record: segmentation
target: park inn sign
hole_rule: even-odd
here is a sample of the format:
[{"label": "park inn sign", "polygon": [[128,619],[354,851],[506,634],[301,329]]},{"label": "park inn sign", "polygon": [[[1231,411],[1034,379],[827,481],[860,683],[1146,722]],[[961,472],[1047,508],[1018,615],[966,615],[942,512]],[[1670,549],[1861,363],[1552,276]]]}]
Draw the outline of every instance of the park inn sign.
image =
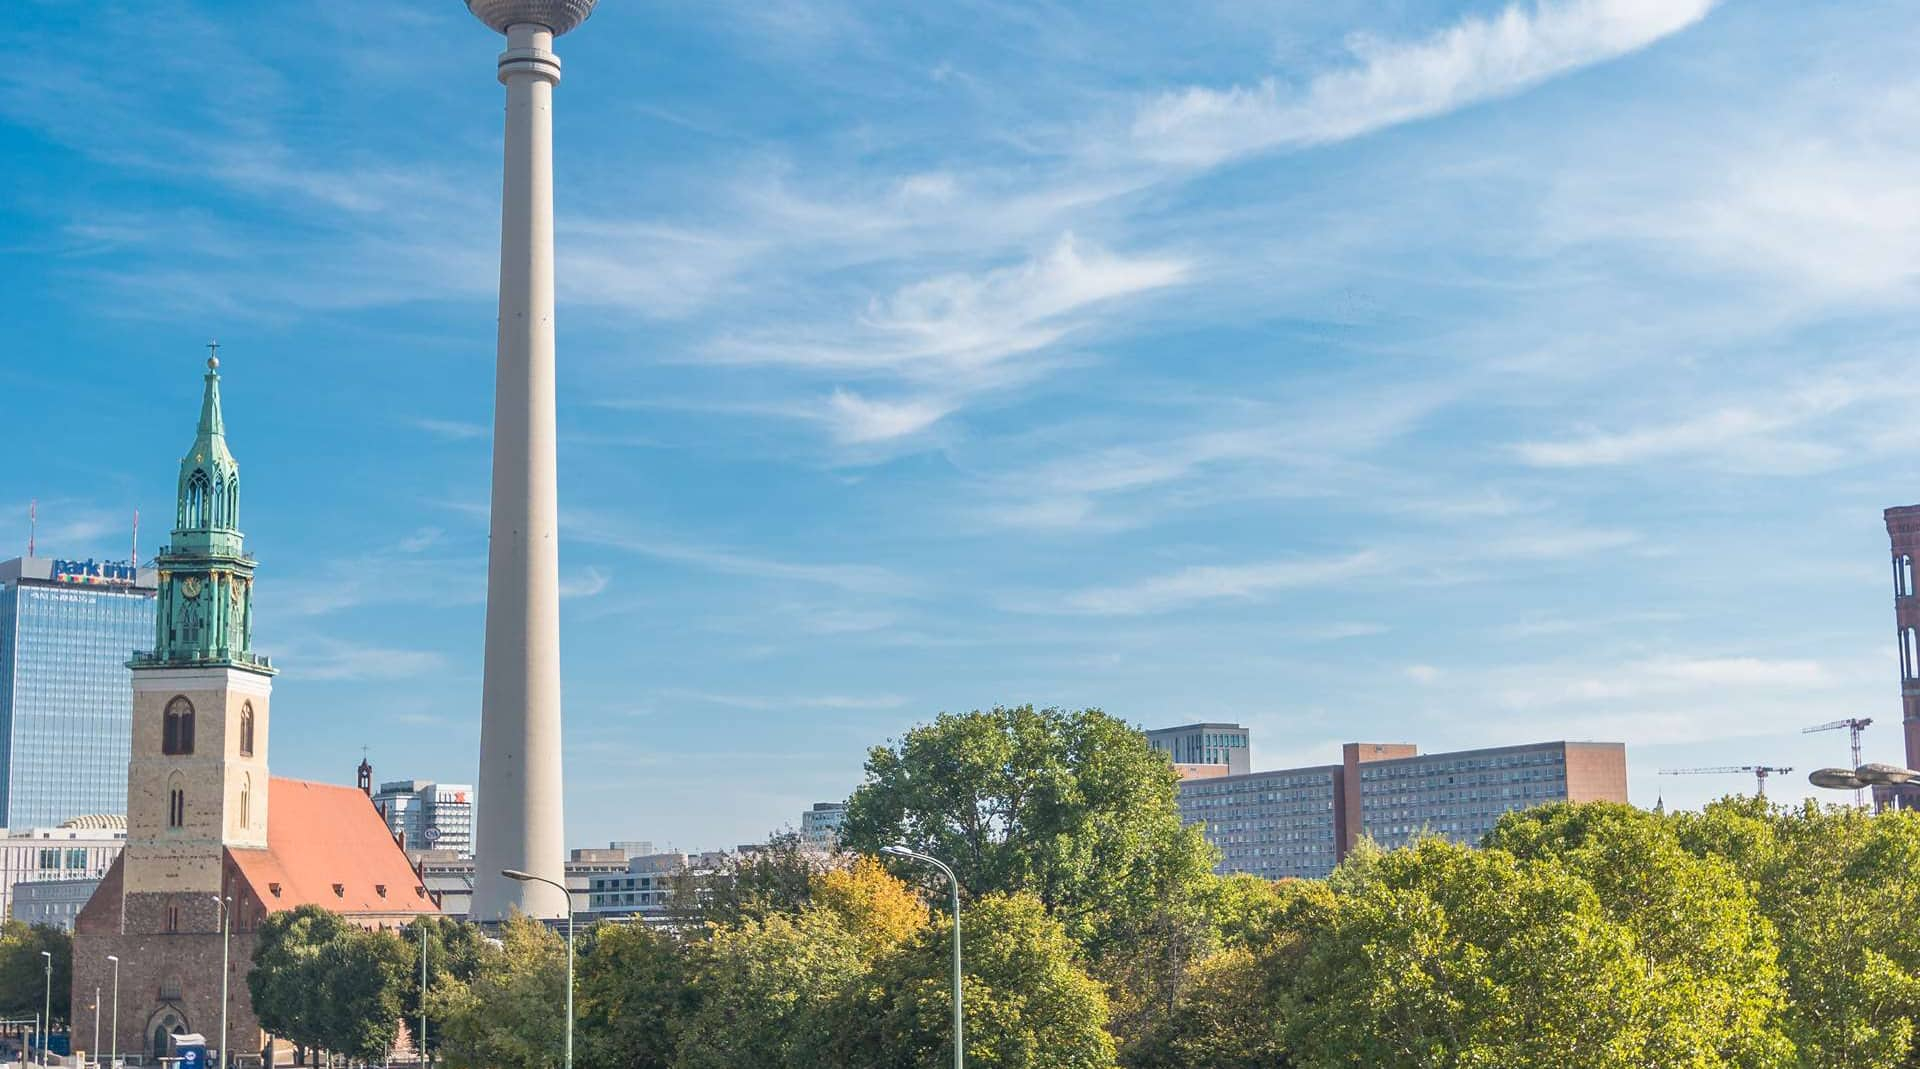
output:
[{"label": "park inn sign", "polygon": [[55,559],[51,566],[51,579],[56,582],[87,585],[132,586],[137,581],[138,569],[135,562],[96,561],[92,559],[75,561]]}]

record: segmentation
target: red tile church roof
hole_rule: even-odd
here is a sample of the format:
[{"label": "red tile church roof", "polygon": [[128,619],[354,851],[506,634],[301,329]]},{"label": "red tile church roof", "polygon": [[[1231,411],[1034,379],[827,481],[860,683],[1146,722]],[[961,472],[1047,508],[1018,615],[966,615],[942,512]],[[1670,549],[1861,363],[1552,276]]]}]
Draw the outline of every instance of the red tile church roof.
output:
[{"label": "red tile church roof", "polygon": [[356,788],[274,777],[270,780],[267,850],[230,848],[227,853],[261,902],[273,912],[311,903],[337,913],[413,913],[438,911],[404,853],[367,795]]}]

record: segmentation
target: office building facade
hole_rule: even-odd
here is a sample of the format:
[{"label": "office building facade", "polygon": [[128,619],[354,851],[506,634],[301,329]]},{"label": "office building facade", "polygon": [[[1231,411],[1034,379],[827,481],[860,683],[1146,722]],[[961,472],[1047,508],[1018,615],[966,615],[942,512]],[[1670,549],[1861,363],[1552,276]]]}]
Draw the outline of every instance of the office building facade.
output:
[{"label": "office building facade", "polygon": [[1271,879],[1292,877],[1317,878],[1330,872],[1340,856],[1341,845],[1336,822],[1342,776],[1340,766],[1321,766],[1184,780],[1177,799],[1184,823],[1200,825],[1206,837],[1221,853],[1219,873],[1245,872]]},{"label": "office building facade", "polygon": [[15,894],[22,888],[45,882],[97,881],[119,856],[127,838],[125,817],[115,814],[77,818],[58,827],[23,829],[0,838],[0,917],[24,919],[15,909]]},{"label": "office building facade", "polygon": [[133,706],[128,662],[136,649],[150,643],[155,623],[157,572],[130,564],[26,557],[0,562],[0,826],[11,828],[51,827],[79,815],[126,812],[128,759]]},{"label": "office building facade", "polygon": [[371,798],[398,841],[408,851],[437,850],[451,851],[456,857],[471,858],[473,853],[473,820],[475,792],[469,784],[448,784],[416,780],[383,782]]},{"label": "office building facade", "polygon": [[1204,775],[1243,775],[1251,772],[1249,730],[1242,725],[1221,723],[1195,723],[1182,726],[1151,730],[1144,732],[1151,747],[1167,754],[1175,766],[1223,766],[1224,773],[1213,770],[1183,771],[1183,776]]},{"label": "office building facade", "polygon": [[802,813],[800,833],[802,837],[808,844],[830,850],[837,846],[846,811],[845,802],[818,802]]},{"label": "office building facade", "polygon": [[1245,872],[1268,878],[1325,877],[1363,836],[1391,849],[1428,834],[1467,844],[1478,843],[1504,813],[1554,801],[1627,801],[1625,749],[1620,743],[1554,742],[1424,755],[1408,744],[1348,743],[1339,764],[1183,780],[1178,795],[1183,822],[1198,826],[1221,853],[1220,873]]},{"label": "office building facade", "polygon": [[33,926],[45,926],[71,932],[77,917],[99,886],[100,878],[51,879],[18,884],[14,886],[9,918]]}]

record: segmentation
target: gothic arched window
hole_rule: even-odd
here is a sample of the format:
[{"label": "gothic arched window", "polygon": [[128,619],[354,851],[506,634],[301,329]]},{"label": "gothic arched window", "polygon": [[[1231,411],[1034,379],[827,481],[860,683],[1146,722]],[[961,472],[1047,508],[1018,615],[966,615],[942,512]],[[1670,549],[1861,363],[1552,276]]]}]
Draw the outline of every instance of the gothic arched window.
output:
[{"label": "gothic arched window", "polygon": [[251,774],[244,776],[240,793],[239,807],[240,813],[240,823],[243,828],[250,827]]},{"label": "gothic arched window", "polygon": [[178,829],[184,827],[185,804],[184,781],[180,773],[176,772],[169,777],[168,793],[169,801],[168,828]]},{"label": "gothic arched window", "polygon": [[204,470],[196,469],[189,477],[184,500],[183,525],[188,528],[203,528],[212,526],[211,517],[214,501],[212,484]]},{"label": "gothic arched window", "polygon": [[235,528],[239,527],[238,490],[238,478],[236,473],[228,477],[226,495],[227,503],[226,526]]},{"label": "gothic arched window", "polygon": [[247,757],[254,756],[254,713],[251,705],[248,701],[243,706],[241,714],[239,730],[239,755]]},{"label": "gothic arched window", "polygon": [[163,753],[169,755],[191,755],[194,750],[194,710],[192,704],[183,696],[176,696],[166,707],[164,718],[163,739]]}]

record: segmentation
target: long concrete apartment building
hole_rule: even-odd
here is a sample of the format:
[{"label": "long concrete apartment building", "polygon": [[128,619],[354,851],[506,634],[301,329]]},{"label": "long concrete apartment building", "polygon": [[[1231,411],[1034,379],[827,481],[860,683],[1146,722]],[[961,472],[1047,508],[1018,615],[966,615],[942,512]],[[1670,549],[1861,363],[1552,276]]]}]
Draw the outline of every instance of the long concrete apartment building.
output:
[{"label": "long concrete apartment building", "polygon": [[1618,743],[1554,741],[1533,744],[1422,755],[1410,744],[1347,743],[1337,764],[1226,775],[1188,776],[1180,784],[1179,803],[1184,822],[1201,826],[1208,840],[1221,851],[1220,873],[1245,872],[1269,878],[1326,876],[1363,835],[1388,848],[1404,845],[1420,834],[1436,834],[1461,843],[1477,843],[1505,812],[1555,801],[1627,801],[1625,747]]}]

